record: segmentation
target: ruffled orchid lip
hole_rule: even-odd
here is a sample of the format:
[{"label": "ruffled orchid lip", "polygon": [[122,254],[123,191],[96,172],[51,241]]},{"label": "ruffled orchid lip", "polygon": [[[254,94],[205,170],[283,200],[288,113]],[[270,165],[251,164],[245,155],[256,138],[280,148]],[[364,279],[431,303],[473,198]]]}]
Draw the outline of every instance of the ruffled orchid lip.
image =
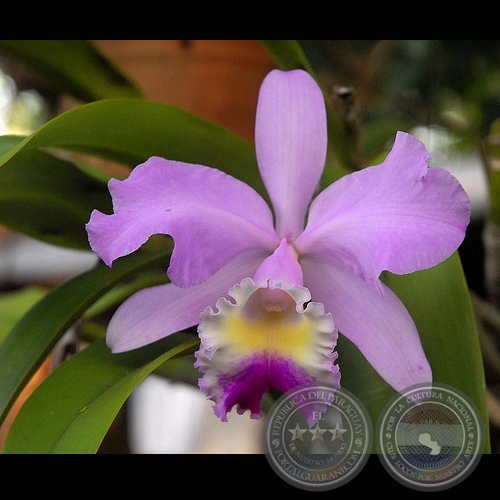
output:
[{"label": "ruffled orchid lip", "polygon": [[256,284],[253,279],[247,278],[227,292],[234,301],[222,298],[217,301],[216,312],[209,307],[202,314],[198,330],[202,345],[197,353],[195,366],[204,374],[199,383],[200,387],[214,403],[214,412],[222,421],[227,421],[227,414],[235,404],[239,413],[250,410],[252,418],[260,418],[260,402],[264,393],[271,387],[283,393],[300,384],[321,380],[338,386],[340,378],[338,366],[334,364],[338,354],[334,351],[337,335],[331,315],[325,313],[322,305],[310,302],[310,293],[306,288],[295,285],[287,288],[277,284],[274,289],[289,295],[292,304],[284,310],[275,311],[265,308],[260,294],[269,288],[263,284]]}]

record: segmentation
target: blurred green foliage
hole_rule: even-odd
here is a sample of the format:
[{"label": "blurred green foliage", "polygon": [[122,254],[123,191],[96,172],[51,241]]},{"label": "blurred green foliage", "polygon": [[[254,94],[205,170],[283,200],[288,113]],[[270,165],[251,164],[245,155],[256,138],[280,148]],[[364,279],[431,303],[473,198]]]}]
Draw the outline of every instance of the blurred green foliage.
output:
[{"label": "blurred green foliage", "polygon": [[460,136],[474,141],[489,135],[492,123],[500,117],[500,41],[496,40],[301,40],[300,44],[324,88],[343,87],[352,87],[355,94],[356,116],[362,131],[360,141],[363,160],[369,160],[378,154],[386,141],[392,137],[398,128],[406,130],[417,125],[439,125]]}]

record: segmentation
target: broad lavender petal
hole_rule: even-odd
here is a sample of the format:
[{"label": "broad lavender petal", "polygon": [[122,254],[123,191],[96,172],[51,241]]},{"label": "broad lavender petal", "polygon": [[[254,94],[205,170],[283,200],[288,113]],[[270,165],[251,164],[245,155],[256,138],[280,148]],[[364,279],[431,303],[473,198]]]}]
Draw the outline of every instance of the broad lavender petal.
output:
[{"label": "broad lavender petal", "polygon": [[92,249],[109,265],[117,258],[135,251],[153,234],[161,233],[173,236],[175,245],[168,273],[172,282],[179,286],[184,287],[200,284],[242,252],[257,248],[273,251],[280,242],[274,230],[271,210],[259,194],[246,184],[216,169],[153,157],[134,169],[125,181],[111,179],[109,187],[113,200],[114,214],[106,215],[98,211],[92,213],[87,229]]},{"label": "broad lavender petal", "polygon": [[[355,344],[378,373],[393,387],[399,391],[418,383],[428,383],[432,381],[432,372],[424,351],[414,322],[400,299],[383,282],[377,286],[358,277],[341,263],[324,259],[324,256],[308,255],[301,260],[304,276],[304,284],[309,288],[314,299],[323,303],[326,311],[332,314],[339,332]],[[382,295],[378,288],[382,289]]]},{"label": "broad lavender petal", "polygon": [[108,327],[106,341],[113,352],[122,352],[141,347],[181,330],[197,325],[200,320],[200,315],[209,304],[215,305],[219,297],[226,297],[229,289],[244,278],[252,275],[266,256],[262,251],[250,251],[238,256],[202,284],[187,288],[180,288],[171,283],[144,289],[137,292],[121,304],[113,316]]},{"label": "broad lavender petal", "polygon": [[470,216],[469,198],[457,180],[447,171],[438,167],[428,168],[427,162],[431,157],[422,143],[407,133],[399,132],[392,150],[383,163],[345,176],[320,193],[311,205],[307,227],[294,243],[300,254],[322,252],[342,262],[360,277],[375,282],[382,271],[387,270],[397,274],[409,273],[434,266],[449,257],[463,241]]},{"label": "broad lavender petal", "polygon": [[319,181],[324,168],[327,146],[326,112],[323,94],[313,78],[306,72],[298,70],[286,72],[274,70],[267,75],[261,86],[256,114],[255,141],[257,158],[262,177],[273,204],[276,218],[276,229],[280,236],[291,240],[303,230],[306,211]]}]

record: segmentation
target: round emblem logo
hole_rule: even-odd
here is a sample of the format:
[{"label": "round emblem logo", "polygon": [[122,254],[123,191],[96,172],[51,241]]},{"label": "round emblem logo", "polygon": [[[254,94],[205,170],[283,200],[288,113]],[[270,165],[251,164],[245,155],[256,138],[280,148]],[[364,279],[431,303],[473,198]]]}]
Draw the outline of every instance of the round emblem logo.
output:
[{"label": "round emblem logo", "polygon": [[274,471],[283,479],[297,488],[313,491],[324,491],[339,487],[354,478],[366,463],[373,443],[373,434],[371,421],[368,413],[360,401],[348,391],[319,383],[301,385],[284,394],[275,402],[267,416],[264,426],[264,447],[267,459]]},{"label": "round emblem logo", "polygon": [[376,445],[380,460],[388,472],[399,482],[413,489],[424,491],[447,489],[466,478],[475,468],[481,457],[485,437],[484,426],[480,413],[472,401],[462,392],[443,384],[420,384],[407,389],[404,394],[399,394],[388,403],[378,420],[376,432]]}]

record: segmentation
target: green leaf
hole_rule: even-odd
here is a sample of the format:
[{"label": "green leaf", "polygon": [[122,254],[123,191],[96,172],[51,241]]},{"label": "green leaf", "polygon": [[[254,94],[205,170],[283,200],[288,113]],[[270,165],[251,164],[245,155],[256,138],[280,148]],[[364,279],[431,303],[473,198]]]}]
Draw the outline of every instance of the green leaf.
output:
[{"label": "green leaf", "polygon": [[0,159],[0,166],[24,150],[40,148],[55,148],[87,154],[133,167],[154,155],[190,163],[200,163],[223,170],[253,184],[260,180],[261,190],[263,185],[258,172],[254,148],[250,142],[224,128],[178,108],[160,102],[138,99],[114,99],[100,101],[81,106],[60,115],[43,126]]},{"label": "green leaf", "polygon": [[[446,384],[458,389],[470,397],[479,410],[488,431],[488,416],[483,361],[472,303],[458,253],[454,255],[438,266],[408,275],[398,276],[387,273],[384,280],[403,301],[416,323],[427,356],[433,370],[434,381]],[[489,439],[486,439],[485,452],[489,452]]]},{"label": "green leaf", "polygon": [[16,147],[24,140],[25,136],[8,135],[0,136],[0,157],[7,153]]},{"label": "green leaf", "polygon": [[[434,382],[443,383],[454,387],[469,396],[481,412],[487,435],[484,453],[490,453],[486,390],[481,350],[471,301],[458,254],[456,252],[451,258],[433,268],[402,276],[384,273],[383,280],[401,299],[413,317],[421,338],[424,349],[432,368]],[[374,426],[388,402],[396,393],[378,374],[354,345],[340,334],[338,345],[339,356],[338,360],[342,375],[341,385],[353,393],[366,405]]]},{"label": "green leaf", "polygon": [[260,40],[261,45],[266,49],[281,70],[304,69],[313,75],[313,70],[298,41],[296,40]]},{"label": "green leaf", "polygon": [[139,275],[133,279],[129,279],[123,284],[118,285],[91,306],[84,314],[84,319],[89,320],[105,313],[119,306],[122,302],[135,293],[144,288],[156,286],[168,283],[169,279],[164,269],[156,269],[149,271],[144,271]]},{"label": "green leaf", "polygon": [[0,52],[29,66],[32,71],[46,81],[54,91],[68,94],[85,102],[115,97],[141,97],[143,93],[125,75],[100,53],[90,41],[82,40],[0,40]]},{"label": "green leaf", "polygon": [[17,396],[62,335],[80,318],[82,314],[106,292],[125,279],[143,270],[159,267],[166,270],[168,263],[168,253],[143,254],[139,253],[119,259],[109,268],[102,264],[96,268],[72,279],[58,288],[53,290],[31,308],[15,326],[0,345],[0,422],[2,422]]},{"label": "green leaf", "polygon": [[0,294],[0,344],[15,325],[27,311],[47,293],[46,289],[39,286],[27,286],[27,287],[11,292]]},{"label": "green leaf", "polygon": [[[106,186],[87,175],[70,163],[54,157],[40,150],[25,148],[13,156],[0,167],[0,223],[10,229],[50,243],[62,245],[69,247],[85,249],[89,248],[85,225],[88,221],[93,207],[105,211],[111,211],[111,199]],[[0,139],[0,148],[13,142],[11,137],[3,135]]]},{"label": "green leaf", "polygon": [[5,442],[4,453],[95,453],[119,410],[135,387],[150,373],[157,367],[176,356],[194,352],[200,340],[192,334],[177,333],[141,349],[121,354],[112,354],[103,340],[96,342],[71,358],[49,375],[28,399],[21,409],[13,424]]},{"label": "green leaf", "polygon": [[264,189],[258,172],[254,148],[251,143],[225,128],[171,105],[153,101],[138,99],[110,99],[84,105],[61,114],[47,123],[22,141],[12,136],[7,139],[6,152],[0,159],[0,166],[10,161],[13,157],[26,151],[41,148],[54,148],[81,153],[112,161],[133,167],[154,155],[190,163],[200,163],[223,170],[251,184],[258,184],[257,189]]}]

